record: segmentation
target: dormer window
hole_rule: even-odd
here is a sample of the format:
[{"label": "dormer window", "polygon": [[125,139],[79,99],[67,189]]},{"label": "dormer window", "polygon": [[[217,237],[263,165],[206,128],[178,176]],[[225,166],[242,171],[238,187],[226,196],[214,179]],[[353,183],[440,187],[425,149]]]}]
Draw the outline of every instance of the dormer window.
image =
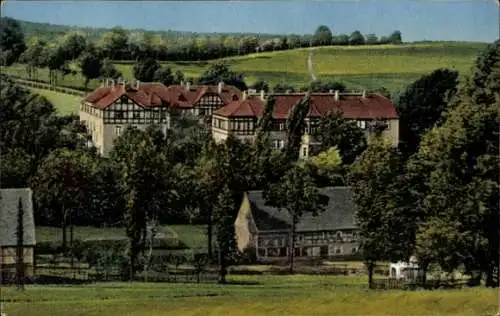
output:
[{"label": "dormer window", "polygon": [[233,95],[232,100],[235,101],[239,100],[237,95]]},{"label": "dormer window", "polygon": [[180,101],[187,101],[187,100],[183,94],[180,94],[179,98],[177,99]]}]

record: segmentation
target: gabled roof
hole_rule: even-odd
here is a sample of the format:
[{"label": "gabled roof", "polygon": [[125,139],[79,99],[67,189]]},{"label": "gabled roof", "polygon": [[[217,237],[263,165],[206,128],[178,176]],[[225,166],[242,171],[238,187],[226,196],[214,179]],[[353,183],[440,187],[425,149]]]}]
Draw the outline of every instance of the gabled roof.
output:
[{"label": "gabled roof", "polygon": [[[320,193],[328,197],[329,200],[324,212],[320,213],[316,217],[311,214],[305,214],[299,222],[296,228],[296,232],[317,231],[328,231],[344,229],[357,229],[355,218],[355,207],[352,196],[352,190],[348,187],[328,187],[319,189]],[[262,191],[249,191],[248,196],[251,206],[252,216],[256,224],[257,228],[260,232],[272,231],[289,230],[291,223],[291,218],[287,210],[284,209],[280,210],[277,208],[267,205]]]},{"label": "gabled roof", "polygon": [[[312,118],[324,116],[332,111],[342,110],[345,118],[352,119],[376,119],[380,118],[389,119],[398,118],[395,108],[391,101],[384,96],[379,94],[369,94],[364,97],[360,95],[351,95],[341,94],[337,101],[332,93],[313,93],[311,96],[311,102],[308,116]],[[213,114],[230,117],[237,117],[248,116],[248,109],[250,103],[253,111],[259,118],[262,114],[264,103],[260,98],[253,97],[246,100],[250,102],[232,102]],[[275,100],[275,107],[273,113],[273,118],[278,119],[286,119],[292,108],[304,98],[305,94],[298,93],[296,94],[274,94]]]},{"label": "gabled roof", "polygon": [[168,100],[167,97],[168,96],[167,87],[160,83],[140,83],[138,90],[136,87],[129,84],[119,84],[112,86],[103,86],[98,88],[84,98],[84,101],[89,102],[95,107],[101,109],[108,107],[121,97],[125,96],[127,97],[140,106],[145,107],[156,107],[161,105]]},{"label": "gabled roof", "polygon": [[218,92],[219,87],[211,85],[207,86],[190,86],[176,85],[166,86],[160,83],[140,83],[138,88],[129,84],[117,84],[113,86],[103,86],[98,88],[84,98],[84,101],[89,102],[96,108],[103,109],[109,106],[121,97],[125,96],[144,108],[162,106],[167,103],[170,107],[185,108],[190,108],[197,104],[205,95],[219,95],[225,105],[241,99],[242,94],[240,90],[233,86],[227,85],[222,85],[222,90],[220,94]]},{"label": "gabled roof", "polygon": [[228,105],[218,110],[213,114],[215,114],[227,117],[261,117],[263,109],[263,100],[255,98],[250,98],[252,99],[241,100],[229,103]]},{"label": "gabled roof", "polygon": [[192,86],[188,87],[184,85],[173,85],[168,87],[171,94],[170,104],[175,107],[186,108],[192,107],[198,103],[205,95],[218,95],[222,100],[225,105],[229,104],[242,98],[242,92],[236,87],[229,85],[223,85],[220,94],[218,85]]},{"label": "gabled roof", "polygon": [[0,247],[12,247],[17,245],[17,223],[19,199],[21,198],[24,216],[23,221],[23,228],[24,232],[23,241],[24,245],[34,246],[36,242],[35,237],[35,230],[32,197],[32,191],[28,188],[9,188],[7,189],[0,189]]}]

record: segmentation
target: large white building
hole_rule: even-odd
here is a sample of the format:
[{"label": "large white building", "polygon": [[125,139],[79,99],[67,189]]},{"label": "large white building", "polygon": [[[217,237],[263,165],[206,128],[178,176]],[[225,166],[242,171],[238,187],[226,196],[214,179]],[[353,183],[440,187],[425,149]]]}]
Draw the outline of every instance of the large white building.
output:
[{"label": "large white building", "polygon": [[209,125],[212,112],[219,109],[228,104],[241,98],[241,92],[234,87],[225,85],[221,83],[214,86],[193,86],[189,84],[175,85],[168,87],[160,83],[141,83],[137,81],[134,85],[122,82],[116,84],[111,81],[98,88],[83,99],[80,108],[80,120],[85,123],[95,145],[104,156],[112,149],[114,141],[128,125],[143,129],[152,124],[159,125],[165,132],[170,126],[171,110],[177,109],[189,112],[204,119]]}]

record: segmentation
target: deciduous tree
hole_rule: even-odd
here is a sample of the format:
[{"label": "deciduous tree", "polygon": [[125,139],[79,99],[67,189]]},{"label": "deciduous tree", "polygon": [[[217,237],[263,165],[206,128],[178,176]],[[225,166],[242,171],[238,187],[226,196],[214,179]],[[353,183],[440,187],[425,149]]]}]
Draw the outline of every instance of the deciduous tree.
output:
[{"label": "deciduous tree", "polygon": [[319,151],[324,151],[334,146],[338,147],[342,160],[343,164],[350,164],[366,149],[366,139],[365,134],[361,128],[357,125],[355,121],[345,119],[342,111],[333,111],[320,118],[314,137],[321,145],[316,149]]},{"label": "deciduous tree", "polygon": [[458,81],[458,72],[446,69],[438,69],[428,75],[423,76],[407,87],[405,91],[397,98],[396,107],[399,115],[400,127],[400,148],[404,156],[407,157],[416,152],[421,137],[425,131],[443,122],[448,105],[448,102],[456,92]]},{"label": "deciduous tree", "polygon": [[323,211],[328,202],[328,197],[321,195],[313,180],[305,169],[300,164],[295,164],[285,175],[281,182],[270,185],[264,192],[266,203],[275,207],[286,210],[290,214],[291,221],[288,246],[289,246],[289,256],[290,272],[293,273],[294,264],[296,233],[296,226],[304,214],[309,213],[315,216]]},{"label": "deciduous tree", "polygon": [[154,81],[154,77],[156,72],[161,67],[160,65],[155,59],[151,58],[144,58],[146,59],[141,59],[136,62],[136,63],[133,67],[134,78],[143,82],[150,82]]}]

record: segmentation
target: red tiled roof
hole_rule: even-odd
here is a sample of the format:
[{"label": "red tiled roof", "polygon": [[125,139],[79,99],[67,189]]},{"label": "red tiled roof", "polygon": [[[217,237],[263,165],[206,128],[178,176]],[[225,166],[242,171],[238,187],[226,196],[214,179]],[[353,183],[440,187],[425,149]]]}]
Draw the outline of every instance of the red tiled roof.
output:
[{"label": "red tiled roof", "polygon": [[[363,98],[361,95],[340,95],[340,99],[337,102],[333,94],[323,93],[311,94],[311,101],[309,113],[309,117],[318,117],[326,115],[329,111],[342,110],[345,118],[354,119],[374,119],[381,118],[390,119],[398,117],[395,109],[391,101],[385,97],[379,94],[370,94]],[[237,102],[233,102],[218,110],[213,114],[231,117],[255,116],[259,117],[262,113],[264,105],[263,101],[257,98],[252,98],[244,101]],[[290,111],[306,94],[276,94],[275,97],[276,101],[273,116],[276,119],[286,119]]]},{"label": "red tiled roof", "polygon": [[232,102],[222,108],[218,110],[214,113],[222,116],[233,117],[261,117],[264,106],[264,102],[259,98],[250,98],[252,99],[241,100]]},{"label": "red tiled roof", "polygon": [[185,108],[190,108],[200,101],[202,97],[208,94],[216,94],[220,96],[225,105],[240,99],[242,94],[240,90],[235,87],[227,85],[223,86],[220,95],[218,92],[218,86],[192,86],[189,90],[184,86],[178,85],[166,86],[160,83],[141,83],[138,90],[134,86],[128,85],[118,84],[113,87],[109,86],[101,87],[86,96],[83,100],[93,104],[96,108],[103,109],[113,104],[116,100],[125,95],[139,105],[145,107],[151,107],[160,106],[165,103],[172,107]]},{"label": "red tiled roof", "polygon": [[161,106],[163,102],[161,101],[167,101],[165,97],[167,94],[167,87],[159,83],[140,83],[139,89],[135,89],[135,86],[120,84],[113,86],[108,86],[100,87],[85,97],[84,100],[93,104],[95,108],[103,109],[114,103],[118,99],[123,96],[126,96],[139,105],[145,107],[150,107]]},{"label": "red tiled roof", "polygon": [[183,108],[192,107],[201,100],[202,97],[208,94],[216,94],[220,96],[222,100],[226,105],[234,101],[235,96],[239,100],[242,96],[242,92],[234,86],[224,85],[220,94],[218,92],[218,86],[211,85],[205,86],[191,86],[188,91],[187,87],[179,85],[168,86],[169,91],[171,91],[173,97],[170,103],[175,107],[176,106]]}]

